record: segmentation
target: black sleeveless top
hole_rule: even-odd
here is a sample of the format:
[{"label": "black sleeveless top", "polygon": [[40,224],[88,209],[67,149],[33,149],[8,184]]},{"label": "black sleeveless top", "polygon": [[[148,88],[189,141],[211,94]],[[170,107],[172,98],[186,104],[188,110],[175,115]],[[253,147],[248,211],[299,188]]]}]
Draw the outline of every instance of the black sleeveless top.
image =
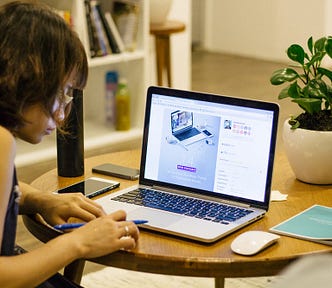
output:
[{"label": "black sleeveless top", "polygon": [[3,237],[2,241],[1,250],[1,255],[6,256],[14,255],[15,239],[16,235],[17,221],[19,205],[18,206],[20,194],[16,174],[16,170],[14,167],[14,172],[12,190],[10,196],[6,214],[4,225]]}]

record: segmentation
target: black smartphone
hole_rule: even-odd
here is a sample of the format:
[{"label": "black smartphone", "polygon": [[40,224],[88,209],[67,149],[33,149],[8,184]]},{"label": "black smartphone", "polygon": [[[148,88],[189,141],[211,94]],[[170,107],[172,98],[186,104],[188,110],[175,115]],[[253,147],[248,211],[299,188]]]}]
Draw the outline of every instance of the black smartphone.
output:
[{"label": "black smartphone", "polygon": [[89,177],[91,178],[88,178],[83,181],[78,182],[64,188],[60,189],[55,192],[60,193],[67,193],[80,192],[87,197],[90,198],[101,194],[116,188],[120,186],[120,183],[116,181],[94,177]]},{"label": "black smartphone", "polygon": [[201,131],[208,137],[212,137],[214,135],[212,133],[205,129],[206,130]]},{"label": "black smartphone", "polygon": [[135,180],[139,178],[139,169],[129,168],[130,167],[121,166],[109,163],[105,163],[94,167],[92,168],[92,172],[93,172],[110,176],[112,176],[129,180]]}]

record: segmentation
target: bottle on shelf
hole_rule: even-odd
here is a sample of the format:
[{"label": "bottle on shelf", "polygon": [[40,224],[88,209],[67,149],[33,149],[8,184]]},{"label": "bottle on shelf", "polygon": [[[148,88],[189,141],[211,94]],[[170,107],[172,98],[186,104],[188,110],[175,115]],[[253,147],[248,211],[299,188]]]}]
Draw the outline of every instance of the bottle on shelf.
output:
[{"label": "bottle on shelf", "polygon": [[106,82],[105,101],[105,105],[106,123],[112,126],[114,126],[116,122],[115,115],[115,98],[118,82],[118,75],[117,71],[108,71],[106,74]]},{"label": "bottle on shelf", "polygon": [[118,84],[118,86],[115,98],[116,102],[116,130],[129,130],[130,128],[131,123],[130,116],[130,95],[127,83],[127,80],[124,78],[120,78]]}]

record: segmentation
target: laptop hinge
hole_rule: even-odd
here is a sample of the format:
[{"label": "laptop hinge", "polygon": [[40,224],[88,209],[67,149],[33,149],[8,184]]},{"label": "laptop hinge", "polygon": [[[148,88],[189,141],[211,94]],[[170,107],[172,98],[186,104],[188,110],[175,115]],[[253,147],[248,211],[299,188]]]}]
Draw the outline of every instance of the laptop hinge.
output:
[{"label": "laptop hinge", "polygon": [[245,208],[249,208],[250,206],[250,205],[239,202],[237,202],[229,200],[222,199],[221,201],[220,199],[220,202],[225,204],[239,206]]},{"label": "laptop hinge", "polygon": [[141,188],[145,188],[150,189],[159,190],[163,192],[168,192],[170,193],[183,195],[194,198],[198,198],[204,200],[216,202],[225,204],[229,205],[238,206],[245,208],[249,208],[251,206],[248,204],[246,204],[239,202],[223,199],[216,198],[211,196],[198,194],[192,192],[188,192],[184,190],[178,190],[155,185],[151,186],[147,186],[141,185]]}]

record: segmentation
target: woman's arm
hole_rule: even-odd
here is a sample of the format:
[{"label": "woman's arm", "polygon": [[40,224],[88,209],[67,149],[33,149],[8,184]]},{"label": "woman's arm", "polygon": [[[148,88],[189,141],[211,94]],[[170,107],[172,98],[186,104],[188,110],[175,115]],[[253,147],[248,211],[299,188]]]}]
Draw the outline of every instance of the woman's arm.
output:
[{"label": "woman's arm", "polygon": [[[105,216],[102,208],[89,199],[87,199],[80,195],[57,195],[50,193],[43,193],[23,183],[21,187],[23,193],[20,201],[22,212],[31,213],[40,213],[52,223],[64,222],[71,216],[75,216],[85,221],[93,220],[82,227],[58,237],[32,252],[16,256],[0,256],[0,287],[34,287],[48,278],[74,260],[81,258],[90,258],[108,254],[120,249],[131,249],[135,247],[138,237],[138,227],[131,222],[125,222],[126,216],[125,212],[121,211]],[[14,163],[16,147],[14,138],[8,130],[0,126],[0,199],[0,246],[4,237],[3,232],[4,223],[13,181]],[[126,225],[129,229],[129,236],[126,230]]]},{"label": "woman's arm", "polygon": [[86,222],[90,221],[98,217],[105,215],[105,213],[101,206],[94,201],[86,197],[80,193],[56,194],[48,192],[42,192],[31,186],[25,183],[20,182],[20,189],[22,193],[20,204],[20,214],[41,214],[48,223],[52,225],[65,223],[70,217],[78,218]]},{"label": "woman's arm", "polygon": [[[126,213],[122,211],[118,211],[112,214],[98,218],[81,227],[54,239],[34,251],[16,256],[6,257],[0,257],[0,287],[33,287],[42,282],[73,261],[80,258],[92,258],[111,253],[120,249],[130,249],[135,248],[139,233],[137,226],[131,222],[125,222]],[[129,228],[130,237],[124,237],[127,236],[125,225]]]}]

